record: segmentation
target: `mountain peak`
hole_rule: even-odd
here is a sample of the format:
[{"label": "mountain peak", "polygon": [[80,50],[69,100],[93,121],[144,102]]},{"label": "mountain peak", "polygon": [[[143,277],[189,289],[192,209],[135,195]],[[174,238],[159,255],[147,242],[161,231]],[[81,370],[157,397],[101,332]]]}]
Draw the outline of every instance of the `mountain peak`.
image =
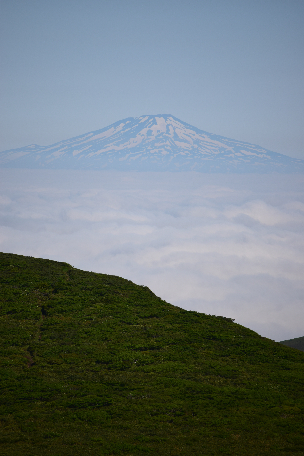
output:
[{"label": "mountain peak", "polygon": [[299,172],[304,172],[304,161],[266,150],[262,147],[212,134],[201,130],[186,123],[170,114],[160,114],[156,115],[143,115],[139,117],[129,117],[116,122],[107,127],[47,146],[32,145],[0,153],[0,167],[68,169],[76,169],[152,171],[187,171],[232,173]]}]

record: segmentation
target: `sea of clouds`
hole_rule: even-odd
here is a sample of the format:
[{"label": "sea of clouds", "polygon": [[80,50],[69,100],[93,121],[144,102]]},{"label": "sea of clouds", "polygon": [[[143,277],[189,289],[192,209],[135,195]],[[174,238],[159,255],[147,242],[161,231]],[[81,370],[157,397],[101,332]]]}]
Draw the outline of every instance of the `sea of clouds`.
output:
[{"label": "sea of clouds", "polygon": [[64,261],[85,270],[117,275],[147,286],[156,294],[172,304],[191,310],[234,318],[236,322],[255,330],[262,335],[278,341],[304,335],[304,175],[232,175],[193,173],[147,173],[0,169],[0,251]]}]

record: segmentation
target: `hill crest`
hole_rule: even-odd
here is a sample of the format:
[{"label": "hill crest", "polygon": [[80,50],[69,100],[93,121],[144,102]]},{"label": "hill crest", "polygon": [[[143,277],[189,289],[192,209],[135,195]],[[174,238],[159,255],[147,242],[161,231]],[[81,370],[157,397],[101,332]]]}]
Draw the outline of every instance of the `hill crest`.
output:
[{"label": "hill crest", "polygon": [[1,355],[0,382],[1,399],[0,416],[1,429],[0,453],[7,456],[40,455],[81,456],[86,453],[95,456],[159,454],[194,456],[226,454],[236,456],[303,454],[304,448],[303,428],[304,406],[303,393],[303,353],[267,339],[231,320],[184,310],[166,303],[145,287],[119,277],[79,270],[66,263],[0,252],[0,351]]}]

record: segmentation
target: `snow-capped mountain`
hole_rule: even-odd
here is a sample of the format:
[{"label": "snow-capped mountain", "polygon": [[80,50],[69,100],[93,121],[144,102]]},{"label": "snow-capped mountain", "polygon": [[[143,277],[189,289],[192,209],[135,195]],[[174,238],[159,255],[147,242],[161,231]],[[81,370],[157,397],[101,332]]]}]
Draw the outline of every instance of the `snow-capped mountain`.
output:
[{"label": "snow-capped mountain", "polygon": [[148,115],[135,118],[126,118],[100,130],[91,132],[48,146],[32,145],[0,153],[0,167],[59,169],[125,170],[146,171],[188,171],[234,173],[252,173],[279,172],[283,173],[304,172],[304,160],[294,159],[279,153],[272,152],[256,145],[234,140],[205,132],[185,123],[171,115]]}]

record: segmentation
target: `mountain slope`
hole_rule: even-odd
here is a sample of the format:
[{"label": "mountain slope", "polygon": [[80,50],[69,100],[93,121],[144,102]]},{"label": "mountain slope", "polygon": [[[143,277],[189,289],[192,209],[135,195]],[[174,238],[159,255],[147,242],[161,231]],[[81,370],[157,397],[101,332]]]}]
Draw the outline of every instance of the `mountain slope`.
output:
[{"label": "mountain slope", "polygon": [[304,354],[262,337],[226,318],[186,311],[169,304],[154,295],[149,289],[118,277],[81,271],[65,263],[1,253],[0,258],[1,297],[0,343],[1,357],[0,454],[8,456],[101,455],[219,455],[299,455],[304,453],[303,417],[304,407],[303,389],[304,379],[303,365]]},{"label": "mountain slope", "polygon": [[48,146],[32,145],[17,149],[1,152],[0,157],[0,167],[7,167],[65,169],[104,169],[146,171],[186,171],[213,172],[256,172],[260,173],[271,172],[304,172],[304,160],[294,159],[284,155],[269,151],[259,146],[226,138],[200,130],[170,115],[163,115],[153,116],[149,115],[136,118],[126,118],[100,130],[95,131]]},{"label": "mountain slope", "polygon": [[304,351],[304,337],[298,337],[300,338],[296,338],[288,340],[281,341],[280,343],[289,347],[298,349],[299,350]]}]

